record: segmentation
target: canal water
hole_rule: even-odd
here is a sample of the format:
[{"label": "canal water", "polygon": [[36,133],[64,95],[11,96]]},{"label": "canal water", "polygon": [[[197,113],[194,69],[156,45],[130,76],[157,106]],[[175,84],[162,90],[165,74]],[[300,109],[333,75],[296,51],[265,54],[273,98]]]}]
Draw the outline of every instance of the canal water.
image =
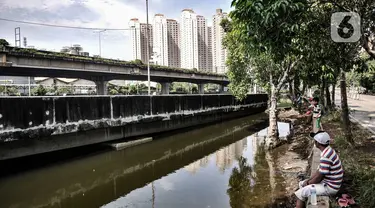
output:
[{"label": "canal water", "polygon": [[[271,157],[258,146],[267,125],[267,118],[265,114],[258,115],[206,126],[156,136],[153,142],[119,151],[108,150],[100,151],[84,156],[63,161],[57,161],[51,164],[38,166],[2,176],[0,180],[0,208],[46,207],[67,208],[89,208],[93,207],[114,208],[141,208],[145,207],[170,208],[211,208],[274,207],[275,199],[283,195],[285,189],[282,177],[277,168],[276,161],[277,155],[283,152],[274,152]],[[45,154],[37,160],[50,160],[51,155]],[[13,165],[28,165],[14,161]],[[2,168],[2,172],[9,171]]]}]

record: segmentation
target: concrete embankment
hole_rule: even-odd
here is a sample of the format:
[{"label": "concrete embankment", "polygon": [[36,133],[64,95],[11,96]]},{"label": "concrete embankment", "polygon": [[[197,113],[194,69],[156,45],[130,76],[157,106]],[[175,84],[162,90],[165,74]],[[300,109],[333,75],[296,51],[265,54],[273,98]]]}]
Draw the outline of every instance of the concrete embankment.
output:
[{"label": "concrete embankment", "polygon": [[36,97],[28,98],[14,97],[0,98],[0,160],[1,160],[54,151],[137,136],[141,136],[193,126],[222,121],[229,119],[258,113],[266,110],[268,98],[265,94],[250,95],[242,101],[237,101],[233,96],[229,95],[150,96],[102,96],[80,97]]}]

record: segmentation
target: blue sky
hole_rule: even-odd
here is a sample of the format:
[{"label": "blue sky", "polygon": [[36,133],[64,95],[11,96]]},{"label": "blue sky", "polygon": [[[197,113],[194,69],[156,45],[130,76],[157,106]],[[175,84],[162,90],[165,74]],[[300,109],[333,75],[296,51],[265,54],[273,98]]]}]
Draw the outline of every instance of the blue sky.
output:
[{"label": "blue sky", "polygon": [[[146,21],[145,6],[145,0],[26,0],[0,0],[0,18],[37,22],[52,24],[74,26],[102,28],[127,28],[130,19],[136,17],[144,22]],[[42,27],[10,22],[0,21],[0,38],[5,38],[14,46],[14,27],[21,27],[21,36],[28,38],[28,45],[46,49],[59,51],[64,46],[75,44],[81,44],[85,50],[94,55],[99,53],[98,39],[98,35],[95,31],[64,29],[60,28]],[[198,14],[205,16],[210,26],[212,20],[212,16],[217,8],[221,8],[225,11],[229,12],[231,0],[191,0],[187,1],[181,0],[149,0],[150,23],[155,13],[161,13],[170,18],[179,20],[180,16],[181,10],[185,8],[191,8]],[[102,34],[102,56],[110,58],[116,58],[130,60],[131,56],[129,32],[125,31],[109,31]]]}]

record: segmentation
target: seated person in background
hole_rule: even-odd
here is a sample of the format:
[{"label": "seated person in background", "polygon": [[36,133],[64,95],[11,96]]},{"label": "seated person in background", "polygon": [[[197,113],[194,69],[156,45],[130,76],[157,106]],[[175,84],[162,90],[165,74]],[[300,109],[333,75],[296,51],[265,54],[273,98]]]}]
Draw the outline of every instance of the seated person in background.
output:
[{"label": "seated person in background", "polygon": [[315,189],[317,196],[332,196],[336,195],[340,188],[342,183],[344,171],[343,170],[340,159],[334,149],[329,146],[331,139],[327,132],[310,133],[310,135],[314,138],[315,142],[315,146],[321,151],[321,156],[320,161],[319,168],[316,172],[310,179],[306,180],[300,182],[299,188],[295,193],[298,199],[297,198],[296,208],[301,208],[305,207],[305,202],[310,195],[311,195],[312,189],[316,188]]}]

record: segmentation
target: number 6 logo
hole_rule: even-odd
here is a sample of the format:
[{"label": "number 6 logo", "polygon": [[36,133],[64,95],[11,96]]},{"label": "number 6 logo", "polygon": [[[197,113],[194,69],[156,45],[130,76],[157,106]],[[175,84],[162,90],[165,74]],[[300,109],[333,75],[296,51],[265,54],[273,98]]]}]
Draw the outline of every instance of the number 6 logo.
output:
[{"label": "number 6 logo", "polygon": [[334,42],[347,42],[345,43],[355,42],[359,41],[361,36],[360,26],[361,24],[360,17],[358,13],[350,12],[339,12],[337,13],[333,13],[331,17],[331,37]]}]

